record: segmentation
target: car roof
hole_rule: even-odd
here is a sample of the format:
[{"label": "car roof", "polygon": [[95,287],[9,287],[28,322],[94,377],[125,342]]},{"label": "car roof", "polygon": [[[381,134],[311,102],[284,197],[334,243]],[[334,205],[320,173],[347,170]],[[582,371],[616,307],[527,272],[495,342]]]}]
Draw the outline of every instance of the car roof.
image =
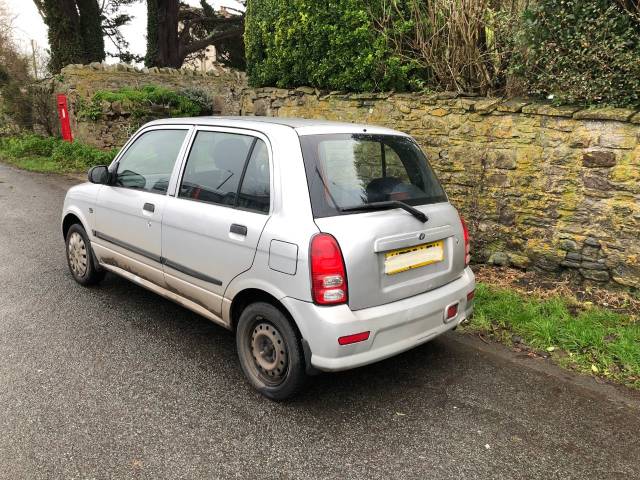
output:
[{"label": "car roof", "polygon": [[266,132],[270,129],[277,128],[292,128],[300,135],[309,135],[327,133],[364,133],[408,136],[401,132],[383,127],[372,125],[314,119],[274,117],[238,116],[204,116],[202,117],[170,118],[150,122],[147,126],[190,124],[205,126],[236,127]]}]

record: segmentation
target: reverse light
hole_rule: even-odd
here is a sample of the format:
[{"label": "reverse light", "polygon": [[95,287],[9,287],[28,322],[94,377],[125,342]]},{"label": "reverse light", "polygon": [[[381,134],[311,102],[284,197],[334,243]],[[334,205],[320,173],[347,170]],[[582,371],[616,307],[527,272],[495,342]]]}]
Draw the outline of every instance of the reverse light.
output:
[{"label": "reverse light", "polygon": [[340,337],[338,339],[338,343],[341,345],[346,345],[360,342],[368,340],[370,333],[371,332],[368,331],[346,336]]},{"label": "reverse light", "polygon": [[346,275],[342,253],[336,240],[331,234],[321,233],[314,236],[311,242],[310,253],[310,257],[312,292],[313,299],[316,304],[325,305],[332,305],[346,303],[348,299],[347,296],[347,282]]},{"label": "reverse light", "polygon": [[468,266],[470,263],[470,238],[468,229],[464,218],[460,215],[461,226],[462,224],[464,242],[465,256],[465,266]]}]

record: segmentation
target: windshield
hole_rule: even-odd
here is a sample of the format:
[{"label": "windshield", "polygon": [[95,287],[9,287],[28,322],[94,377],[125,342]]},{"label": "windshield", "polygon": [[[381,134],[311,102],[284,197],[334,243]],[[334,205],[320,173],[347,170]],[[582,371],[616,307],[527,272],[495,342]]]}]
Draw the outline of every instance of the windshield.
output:
[{"label": "windshield", "polygon": [[409,137],[389,135],[347,134],[305,135],[300,138],[314,217],[324,217],[344,214],[343,210],[377,202],[400,201],[414,206],[447,201],[445,193],[419,147]]}]

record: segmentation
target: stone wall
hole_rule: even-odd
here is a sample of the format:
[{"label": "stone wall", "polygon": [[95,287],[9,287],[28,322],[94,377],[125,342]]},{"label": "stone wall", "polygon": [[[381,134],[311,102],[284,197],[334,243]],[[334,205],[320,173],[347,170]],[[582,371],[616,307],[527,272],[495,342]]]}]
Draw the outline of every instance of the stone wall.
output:
[{"label": "stone wall", "polygon": [[[144,116],[135,115],[119,102],[105,102],[101,104],[102,113],[100,119],[95,120],[77,115],[78,111],[89,102],[98,90],[115,91],[123,87],[142,87],[146,85],[162,86],[173,90],[196,89],[204,91],[212,98],[214,114],[227,115],[238,115],[240,110],[240,92],[247,85],[244,73],[231,70],[221,66],[205,74],[193,70],[164,68],[139,69],[123,64],[109,65],[98,63],[87,65],[70,65],[62,69],[61,73],[47,82],[46,89],[51,89],[54,94],[65,93],[68,97],[72,131],[75,139],[102,148],[121,147],[134,131],[147,121],[168,116],[168,109],[162,105],[150,105]],[[56,115],[53,105],[51,115]]]},{"label": "stone wall", "polygon": [[466,216],[475,239],[475,259],[495,264],[537,269],[574,276],[583,280],[640,288],[640,112],[623,109],[582,110],[521,101],[486,98],[457,98],[453,95],[383,94],[325,94],[305,87],[292,90],[267,88],[243,91],[242,114],[318,118],[383,125],[410,133],[420,143],[445,186],[452,201]]}]

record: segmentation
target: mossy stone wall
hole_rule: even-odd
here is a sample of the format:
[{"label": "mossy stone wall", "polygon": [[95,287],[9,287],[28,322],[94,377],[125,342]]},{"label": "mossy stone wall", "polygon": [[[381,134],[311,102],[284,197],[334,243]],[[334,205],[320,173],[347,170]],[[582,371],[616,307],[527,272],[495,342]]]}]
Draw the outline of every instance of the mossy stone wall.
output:
[{"label": "mossy stone wall", "polygon": [[[239,113],[240,109],[241,90],[246,86],[245,74],[221,66],[205,74],[190,69],[152,68],[138,69],[124,64],[108,65],[101,63],[93,63],[88,65],[69,65],[62,69],[61,73],[51,80],[54,94],[65,93],[68,97],[71,124],[74,138],[96,147],[108,149],[122,146],[134,131],[148,121],[169,116],[169,107],[162,105],[149,105],[142,116],[121,102],[102,102],[100,119],[96,120],[78,115],[82,108],[90,103],[93,96],[97,91],[116,91],[124,87],[142,87],[148,85],[159,86],[174,90],[197,89],[207,92],[212,99],[212,109],[216,115],[234,115]],[[55,109],[51,112],[57,116]]]},{"label": "mossy stone wall", "polygon": [[323,93],[303,86],[295,90],[268,88],[244,90],[241,114],[317,118],[382,125],[404,131],[415,137],[427,154],[453,202],[467,218],[475,238],[475,260],[494,264],[537,269],[577,277],[590,282],[615,284],[640,289],[640,112],[623,109],[582,110],[523,101],[488,98],[459,98],[452,95]]}]

